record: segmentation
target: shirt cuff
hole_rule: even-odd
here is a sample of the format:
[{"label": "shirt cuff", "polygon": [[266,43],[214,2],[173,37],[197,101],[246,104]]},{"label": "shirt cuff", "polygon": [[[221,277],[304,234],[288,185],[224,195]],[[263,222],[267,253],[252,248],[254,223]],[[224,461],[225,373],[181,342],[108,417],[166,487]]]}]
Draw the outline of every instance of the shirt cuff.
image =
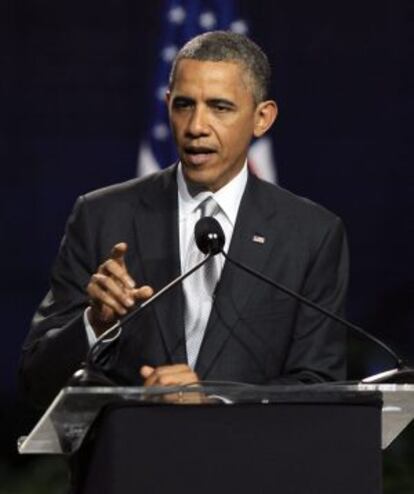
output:
[{"label": "shirt cuff", "polygon": [[[95,344],[98,338],[92,326],[89,321],[88,315],[91,308],[87,307],[83,314],[83,320],[85,328],[88,344],[90,348]],[[122,330],[122,327],[119,327],[118,331],[112,336],[104,339],[107,342],[112,340],[118,338],[119,334]],[[112,327],[107,330],[112,329],[119,322],[116,322]]]},{"label": "shirt cuff", "polygon": [[92,347],[95,342],[97,341],[97,337],[93,328],[89,321],[88,314],[91,309],[90,307],[87,307],[84,312],[83,315],[83,320],[85,328],[88,343],[89,347]]}]

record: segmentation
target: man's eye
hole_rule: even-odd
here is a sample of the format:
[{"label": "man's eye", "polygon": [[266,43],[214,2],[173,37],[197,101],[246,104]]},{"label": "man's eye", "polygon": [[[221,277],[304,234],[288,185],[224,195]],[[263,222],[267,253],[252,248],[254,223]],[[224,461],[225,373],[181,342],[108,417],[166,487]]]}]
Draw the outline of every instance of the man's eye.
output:
[{"label": "man's eye", "polygon": [[174,108],[179,109],[183,109],[188,108],[191,106],[191,102],[190,101],[182,100],[175,100],[173,106]]},{"label": "man's eye", "polygon": [[219,112],[227,112],[231,111],[232,108],[228,105],[222,103],[218,103],[214,105],[214,109]]}]

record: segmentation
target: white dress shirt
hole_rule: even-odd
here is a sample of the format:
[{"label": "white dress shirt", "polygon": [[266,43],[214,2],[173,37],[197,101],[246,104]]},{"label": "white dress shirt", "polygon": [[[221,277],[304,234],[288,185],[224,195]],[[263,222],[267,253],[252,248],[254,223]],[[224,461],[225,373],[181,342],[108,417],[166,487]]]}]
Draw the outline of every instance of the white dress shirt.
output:
[{"label": "white dress shirt", "polygon": [[[178,195],[178,208],[181,270],[183,271],[190,244],[194,238],[194,229],[196,222],[200,219],[201,215],[200,205],[207,197],[213,197],[216,202],[219,206],[220,210],[215,217],[219,222],[223,229],[225,236],[225,242],[224,251],[228,252],[242,196],[246,186],[248,176],[247,161],[237,176],[216,192],[206,191],[199,192],[193,197],[189,191],[183,175],[181,162],[179,163],[177,173]],[[224,258],[220,255],[221,267],[224,263]]]}]

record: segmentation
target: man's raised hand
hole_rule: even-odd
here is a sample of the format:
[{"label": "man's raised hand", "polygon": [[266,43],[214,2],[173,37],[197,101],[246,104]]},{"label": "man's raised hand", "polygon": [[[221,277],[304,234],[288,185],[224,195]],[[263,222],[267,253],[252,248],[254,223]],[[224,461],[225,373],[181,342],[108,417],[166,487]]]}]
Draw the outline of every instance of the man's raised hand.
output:
[{"label": "man's raised hand", "polygon": [[122,316],[126,314],[134,307],[136,302],[145,300],[151,297],[153,293],[153,289],[149,286],[145,285],[137,288],[135,282],[129,274],[125,262],[125,257],[128,247],[126,243],[122,242],[117,244],[113,247],[109,258],[100,265],[96,273],[92,275],[86,290],[90,299],[90,309],[88,313],[88,319],[98,336],[110,327]]}]

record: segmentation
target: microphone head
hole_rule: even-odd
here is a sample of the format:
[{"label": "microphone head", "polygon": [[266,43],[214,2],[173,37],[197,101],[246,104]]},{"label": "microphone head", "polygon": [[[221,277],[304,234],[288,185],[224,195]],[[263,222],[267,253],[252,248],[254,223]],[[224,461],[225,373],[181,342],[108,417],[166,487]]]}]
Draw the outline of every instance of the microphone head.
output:
[{"label": "microphone head", "polygon": [[212,217],[206,216],[197,221],[195,226],[194,233],[197,246],[204,254],[210,254],[215,255],[220,252],[221,252],[225,242],[225,236],[222,228],[219,222]]}]

